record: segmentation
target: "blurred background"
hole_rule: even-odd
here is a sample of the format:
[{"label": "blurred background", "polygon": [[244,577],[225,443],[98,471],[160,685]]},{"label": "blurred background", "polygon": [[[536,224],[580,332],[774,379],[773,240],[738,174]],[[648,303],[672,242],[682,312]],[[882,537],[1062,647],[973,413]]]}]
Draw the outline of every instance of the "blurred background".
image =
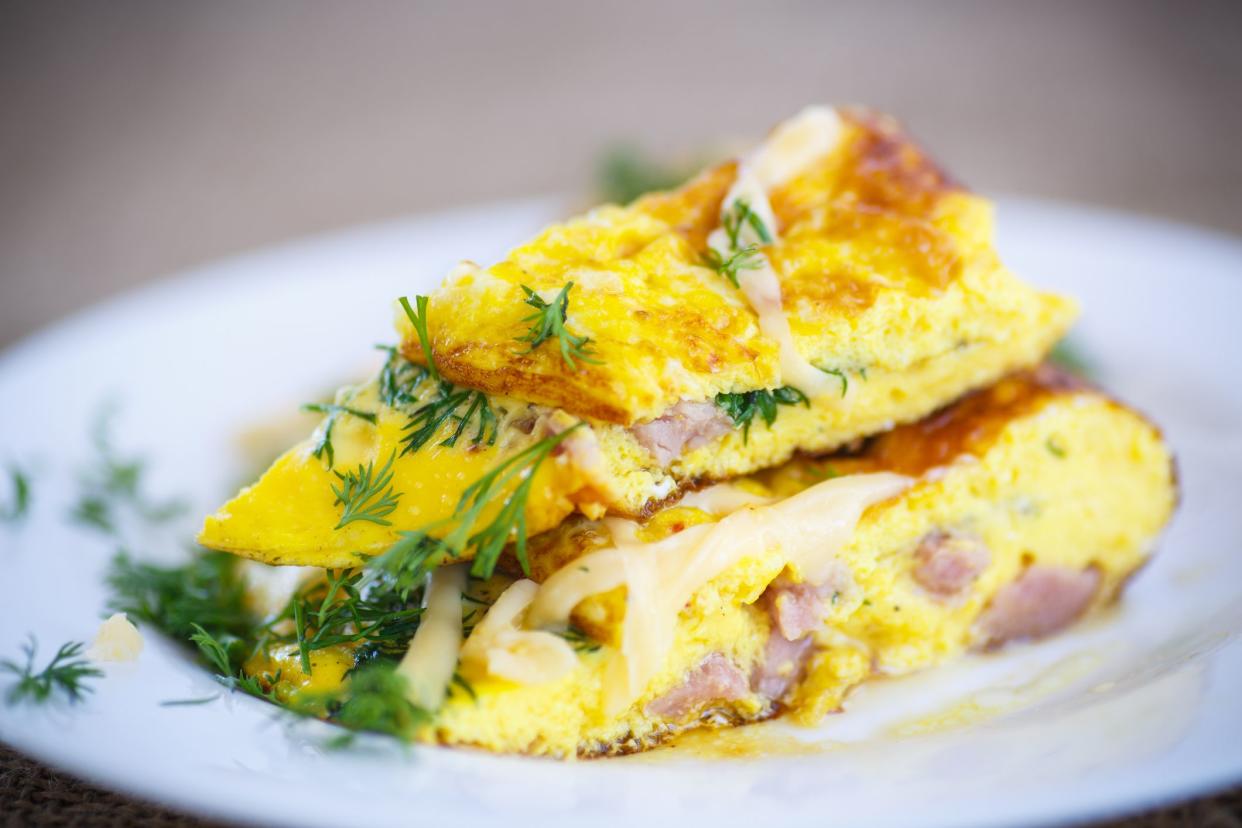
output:
[{"label": "blurred background", "polygon": [[0,345],[119,290],[225,255],[325,230],[496,198],[597,189],[602,158],[619,148],[676,164],[731,139],[749,139],[810,101],[865,103],[898,114],[956,176],[978,190],[1093,202],[1242,232],[1242,2],[734,2],[378,3],[110,0],[106,2],[7,2],[0,9]]}]

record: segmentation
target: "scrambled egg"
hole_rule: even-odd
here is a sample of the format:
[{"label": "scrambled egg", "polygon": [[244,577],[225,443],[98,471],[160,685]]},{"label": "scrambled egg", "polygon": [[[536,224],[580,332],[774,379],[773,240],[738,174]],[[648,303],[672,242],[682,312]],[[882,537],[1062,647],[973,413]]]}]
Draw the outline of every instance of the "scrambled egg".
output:
[{"label": "scrambled egg", "polygon": [[[803,405],[781,406],[773,423],[725,430],[662,459],[633,430],[687,401],[710,408],[716,394],[770,389],[781,385],[777,343],[760,332],[759,319],[740,292],[704,262],[707,235],[720,224],[720,206],[736,175],[736,163],[721,165],[676,191],[649,195],[627,208],[611,206],[549,229],[490,268],[463,265],[431,296],[427,316],[434,361],[443,376],[460,387],[484,390],[503,417],[495,445],[440,445],[457,425],[450,420],[422,450],[403,454],[400,442],[410,415],[377,402],[373,382],[358,393],[346,391],[351,405],[375,416],[376,424],[349,415],[336,419],[337,461],[332,467],[313,452],[328,425],[281,457],[264,476],[206,520],[199,543],[271,563],[343,567],[384,549],[406,531],[449,517],[467,485],[549,432],[521,430],[536,416],[566,424],[586,420],[571,448],[543,466],[525,517],[529,533],[550,530],[571,514],[646,516],[686,488],[784,463],[797,452],[821,453],[918,418],[1012,371],[1038,363],[1064,332],[1077,312],[1071,300],[1033,290],[1016,279],[996,258],[990,204],[952,182],[887,118],[845,112],[838,147],[769,194],[779,236],[765,251],[780,281],[784,309],[799,353],[841,380],[842,393],[820,396]],[[529,327],[522,285],[548,295],[572,281],[567,327],[590,340],[594,361],[567,368],[554,341],[528,353],[519,339]],[[338,474],[368,463],[379,469],[389,458],[399,505],[383,524],[356,522],[337,529],[342,507],[332,490]],[[398,313],[403,352],[415,363],[425,359],[409,319]],[[437,385],[427,380],[419,399],[428,400]]]},{"label": "scrambled egg", "polygon": [[[1157,430],[1132,411],[1058,373],[1042,370],[1008,378],[922,421],[879,436],[855,454],[796,461],[736,483],[740,490],[760,497],[787,498],[825,479],[887,469],[917,480],[905,493],[868,508],[840,556],[849,574],[824,605],[827,620],[814,634],[814,649],[801,678],[775,703],[754,690],[672,714],[659,714],[659,704],[709,658],[721,658],[752,677],[762,661],[775,624],[764,595],[781,573],[781,552],[762,545],[702,587],[679,615],[673,647],[663,667],[634,704],[617,716],[605,713],[605,675],[615,653],[615,629],[625,612],[625,592],[597,595],[578,605],[573,619],[597,642],[579,654],[576,668],[550,684],[522,685],[483,676],[470,676],[475,697],[456,689],[420,739],[478,746],[491,750],[569,756],[640,750],[675,732],[704,725],[719,726],[787,713],[808,724],[837,708],[848,690],[874,673],[895,675],[931,666],[970,648],[989,645],[987,618],[1004,602],[1003,592],[1040,568],[1093,576],[1089,607],[1113,601],[1129,576],[1142,564],[1175,505],[1176,491],[1171,458]],[[979,545],[989,553],[967,584],[953,596],[937,592],[918,571],[923,544],[950,533]],[[609,542],[609,529],[597,522],[575,518],[532,542],[532,576],[537,580]],[[707,510],[679,504],[656,513],[641,529],[641,540],[652,541],[720,518]]]}]

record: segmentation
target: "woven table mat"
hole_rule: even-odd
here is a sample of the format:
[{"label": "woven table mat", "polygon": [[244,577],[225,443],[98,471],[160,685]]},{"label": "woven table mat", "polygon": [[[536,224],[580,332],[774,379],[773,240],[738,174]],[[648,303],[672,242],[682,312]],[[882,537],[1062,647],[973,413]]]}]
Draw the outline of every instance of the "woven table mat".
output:
[{"label": "woven table mat", "polygon": [[[0,745],[0,820],[6,826],[114,826],[128,828],[226,828],[227,823],[196,818],[167,808],[104,790],[42,765]],[[1196,800],[1148,813],[1099,824],[1101,828],[1242,828],[1242,791],[1241,787],[1212,797]]]}]

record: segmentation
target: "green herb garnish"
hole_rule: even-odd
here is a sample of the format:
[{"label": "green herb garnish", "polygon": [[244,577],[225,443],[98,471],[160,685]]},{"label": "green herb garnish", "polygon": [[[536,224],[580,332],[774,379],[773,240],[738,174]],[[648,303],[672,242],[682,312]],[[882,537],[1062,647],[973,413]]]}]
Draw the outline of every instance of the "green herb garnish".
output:
[{"label": "green herb garnish", "polygon": [[343,473],[333,472],[341,482],[339,486],[333,485],[332,490],[336,496],[336,504],[342,504],[342,516],[335,529],[340,529],[352,522],[365,521],[384,526],[392,525],[385,517],[395,510],[401,493],[394,492],[391,482],[393,477],[391,467],[396,455],[394,451],[377,473],[374,469],[373,460],[365,465],[359,464],[356,470]]},{"label": "green herb garnish", "polygon": [[[404,428],[402,455],[416,452],[436,435],[447,421],[456,421],[456,428],[440,445],[454,446],[466,431],[473,420],[477,425],[470,443],[476,447],[485,442],[489,445],[495,444],[498,434],[498,419],[485,392],[458,388],[447,382],[441,382],[436,397],[413,412]],[[465,414],[457,413],[465,405]]]},{"label": "green herb garnish", "polygon": [[378,383],[378,395],[381,403],[391,408],[403,409],[418,403],[417,390],[423,379],[429,376],[429,371],[423,366],[416,365],[405,358],[396,347],[380,345],[377,348],[386,352],[388,356],[380,373]]},{"label": "green herb garnish", "polygon": [[45,703],[58,691],[64,694],[72,704],[81,700],[94,689],[86,683],[87,679],[103,677],[103,672],[81,657],[84,645],[80,642],[69,642],[62,645],[49,663],[41,671],[36,671],[34,665],[37,649],[36,639],[30,635],[28,642],[21,646],[26,658],[24,664],[9,660],[0,660],[0,670],[17,675],[17,682],[7,691],[6,700],[10,705],[23,701]]},{"label": "green herb garnish", "polygon": [[[564,431],[541,440],[498,464],[464,490],[451,517],[417,531],[407,532],[382,555],[368,562],[368,569],[390,577],[395,588],[403,595],[420,585],[430,569],[450,560],[461,559],[469,551],[474,552],[471,573],[476,578],[488,578],[493,574],[501,553],[511,540],[514,545],[514,553],[524,572],[530,572],[526,552],[526,505],[538,469],[560,444],[585,423],[579,422]],[[497,500],[501,503],[500,509],[487,524],[479,526],[485,508]],[[451,524],[453,528],[440,538],[430,533]]]},{"label": "green herb garnish", "polygon": [[[236,689],[258,698],[277,703],[274,689],[265,689],[257,677],[246,674],[239,668],[235,654],[239,650],[243,649],[238,639],[221,639],[214,636],[197,624],[192,624],[194,632],[188,637],[198,648],[200,654],[207,663],[217,671],[216,679],[229,690]],[[265,677],[269,685],[274,685],[281,678],[278,674]]]},{"label": "green herb garnish", "polygon": [[531,353],[542,343],[554,337],[558,340],[562,358],[571,370],[576,370],[575,358],[590,364],[600,364],[599,360],[592,358],[589,337],[572,334],[565,326],[568,310],[569,292],[575,284],[571,281],[562,288],[550,304],[537,293],[525,285],[520,286],[526,295],[525,303],[536,310],[522,320],[530,323],[530,330],[523,337],[518,337],[518,341],[528,343],[529,347],[521,353]]},{"label": "green herb garnish", "polygon": [[256,620],[246,607],[245,586],[237,567],[238,559],[231,554],[212,551],[199,552],[182,565],[164,566],[132,560],[127,551],[121,550],[113,558],[105,579],[112,593],[108,605],[111,611],[124,612],[131,618],[147,623],[179,640],[187,640],[197,624],[217,635],[244,636],[252,631]]},{"label": "green herb garnish", "polygon": [[346,415],[357,417],[373,425],[377,423],[377,414],[373,412],[365,412],[349,406],[332,403],[310,403],[302,405],[302,410],[325,415],[327,419],[323,425],[318,439],[311,453],[317,458],[326,455],[329,470],[334,466],[334,449],[332,441],[332,434],[334,426],[339,418]]},{"label": "green herb garnish", "polygon": [[434,361],[427,325],[427,318],[428,296],[416,296],[417,312],[412,308],[407,297],[400,297],[399,301],[406,315],[415,329],[426,361],[426,368],[429,375],[433,380],[439,381],[440,377]]},{"label": "green herb garnish", "polygon": [[582,653],[590,653],[597,652],[602,646],[600,642],[589,636],[586,632],[575,626],[570,625],[566,630],[555,633],[571,644],[575,652]]},{"label": "green herb garnish", "polygon": [[12,463],[8,468],[8,472],[12,491],[12,501],[10,505],[0,507],[0,521],[11,523],[18,523],[26,517],[29,509],[31,498],[30,478],[22,469]]},{"label": "green herb garnish", "polygon": [[758,269],[764,266],[762,254],[756,245],[748,245],[735,251],[727,257],[723,257],[720,253],[713,249],[709,248],[705,256],[706,264],[730,281],[735,288],[740,288],[739,271]]},{"label": "green herb garnish", "polygon": [[778,405],[791,405],[802,404],[809,407],[809,400],[803,392],[791,386],[785,386],[771,390],[761,390],[738,393],[721,393],[716,396],[715,402],[733,422],[735,426],[743,428],[744,440],[748,440],[748,433],[754,419],[757,415],[762,418],[766,425],[771,426],[777,417]]},{"label": "green herb garnish", "polygon": [[758,240],[760,244],[771,244],[773,240],[772,234],[762,219],[753,209],[747,199],[736,199],[722,215],[721,224],[729,241],[730,250],[736,252],[740,251],[751,245],[742,245],[741,240],[741,233],[747,226],[751,229]]},{"label": "green herb garnish", "polygon": [[[341,696],[329,705],[329,720],[351,730],[375,732],[407,739],[417,727],[430,721],[431,714],[408,701],[408,681],[389,663],[374,663],[361,668],[351,673]],[[336,749],[352,743],[352,734],[343,734],[328,744]]]},{"label": "green herb garnish", "polygon": [[1053,436],[1047,439],[1045,445],[1047,450],[1054,456],[1060,459],[1064,459],[1067,455],[1067,452],[1057,437]]},{"label": "green herb garnish", "polygon": [[1049,362],[1085,379],[1091,379],[1095,373],[1095,366],[1080,343],[1073,338],[1067,337],[1058,342],[1054,347],[1048,357]]},{"label": "green herb garnish", "polygon": [[671,167],[658,162],[631,146],[616,146],[607,151],[601,159],[597,176],[600,195],[604,201],[624,205],[649,192],[674,188],[694,174],[692,169]]},{"label": "green herb garnish", "polygon": [[847,392],[849,384],[847,374],[843,371],[839,369],[825,369],[821,368],[820,370],[829,375],[837,377],[841,383],[841,397],[845,396]]}]

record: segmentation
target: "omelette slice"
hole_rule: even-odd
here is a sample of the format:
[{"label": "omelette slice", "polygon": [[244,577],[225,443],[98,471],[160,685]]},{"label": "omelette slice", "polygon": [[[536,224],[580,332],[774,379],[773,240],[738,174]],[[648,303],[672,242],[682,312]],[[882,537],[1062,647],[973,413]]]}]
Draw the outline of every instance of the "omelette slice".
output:
[{"label": "omelette slice", "polygon": [[[315,435],[283,455],[263,478],[207,519],[199,540],[203,545],[274,563],[346,567],[401,540],[403,531],[457,532],[453,556],[486,558],[479,571],[490,573],[498,546],[475,542],[479,532],[516,539],[553,528],[569,515],[644,517],[688,488],[778,465],[799,451],[820,453],[921,417],[970,391],[1041,360],[1077,314],[1073,301],[1031,289],[1002,266],[992,245],[992,205],[948,178],[888,117],[814,106],[777,127],[754,152],[706,172],[678,190],[646,196],[628,207],[608,206],[548,229],[489,268],[465,262],[431,296],[403,302],[396,314],[401,343],[372,382],[341,391]],[[467,488],[507,462],[510,476]]]},{"label": "omelette slice", "polygon": [[[856,452],[817,460],[802,458],[754,476],[697,491],[642,521],[575,518],[531,541],[530,577],[467,582],[461,564],[434,573],[419,628],[395,672],[409,680],[410,698],[435,715],[406,734],[422,741],[469,745],[500,752],[589,756],[641,750],[687,728],[724,726],[781,715],[809,724],[838,708],[849,689],[873,675],[900,675],[935,665],[965,651],[1050,635],[1114,599],[1145,560],[1176,504],[1172,459],[1157,430],[1137,414],[1060,373],[1047,368],[1012,376],[925,419],[877,437]],[[296,646],[283,645],[256,656],[247,667],[289,701],[310,681],[298,663]],[[366,646],[322,649],[313,671],[318,693],[336,685]]]}]

